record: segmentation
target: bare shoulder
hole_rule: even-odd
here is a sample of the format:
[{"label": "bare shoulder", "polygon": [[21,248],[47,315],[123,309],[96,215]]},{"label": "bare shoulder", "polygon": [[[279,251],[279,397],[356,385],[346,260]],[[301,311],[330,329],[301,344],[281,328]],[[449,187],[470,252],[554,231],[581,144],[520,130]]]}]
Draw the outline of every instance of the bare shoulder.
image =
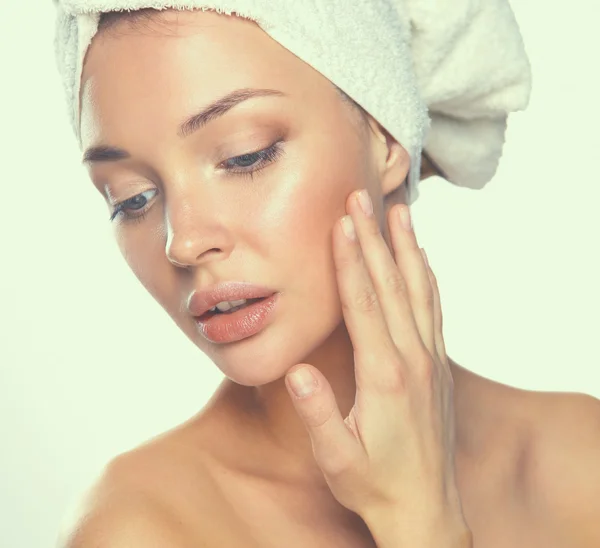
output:
[{"label": "bare shoulder", "polygon": [[527,463],[530,501],[533,509],[551,520],[551,526],[556,529],[556,536],[564,538],[564,545],[575,548],[600,547],[600,400],[589,395],[574,393],[535,393],[534,417],[535,425],[534,441],[531,445]]},{"label": "bare shoulder", "polygon": [[124,548],[132,546],[144,546],[149,548],[169,546],[175,548],[192,548],[191,541],[179,527],[176,518],[158,502],[139,493],[130,493],[118,492],[115,496],[100,500],[89,496],[79,509],[78,516],[73,522],[65,525],[58,543],[59,548]]},{"label": "bare shoulder", "polygon": [[191,447],[182,431],[172,431],[110,461],[76,504],[73,511],[65,518],[58,544],[59,548],[116,548],[132,546],[186,548],[223,545],[222,527],[227,524],[228,515],[215,484],[205,467],[200,448]]}]

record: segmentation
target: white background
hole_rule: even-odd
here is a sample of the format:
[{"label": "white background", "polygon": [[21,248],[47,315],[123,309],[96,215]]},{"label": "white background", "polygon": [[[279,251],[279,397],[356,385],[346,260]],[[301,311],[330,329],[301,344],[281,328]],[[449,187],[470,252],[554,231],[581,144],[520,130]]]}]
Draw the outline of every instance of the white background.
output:
[{"label": "white background", "polygon": [[[0,22],[0,191],[2,234],[0,325],[0,546],[10,548],[53,547],[58,524],[70,501],[104,463],[113,456],[188,418],[203,406],[222,377],[218,369],[187,340],[129,272],[112,239],[106,207],[86,177],[68,121],[53,56],[54,15],[51,0],[36,2],[6,2]],[[424,183],[413,210],[416,230],[440,282],[448,353],[463,366],[496,380],[528,389],[585,392],[600,397],[600,359],[598,355],[600,196],[598,135],[600,84],[598,80],[598,6],[593,0],[572,0],[568,3],[513,0],[533,66],[534,90],[529,111],[512,117],[504,156],[497,176],[482,192],[457,188],[437,178]]]}]

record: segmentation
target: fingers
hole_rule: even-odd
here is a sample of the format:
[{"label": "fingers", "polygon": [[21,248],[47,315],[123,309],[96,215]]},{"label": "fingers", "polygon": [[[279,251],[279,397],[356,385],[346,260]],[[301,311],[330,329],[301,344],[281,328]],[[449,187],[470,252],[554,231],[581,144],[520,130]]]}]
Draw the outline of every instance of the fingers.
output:
[{"label": "fingers", "polygon": [[434,294],[429,275],[429,269],[420,250],[412,225],[410,209],[407,205],[399,205],[391,209],[389,216],[390,233],[394,254],[395,262],[407,282],[408,294],[414,319],[424,345],[432,356],[436,354],[434,318]]},{"label": "fingers", "polygon": [[[357,198],[359,193],[353,193],[348,200],[347,209],[352,219],[357,237],[356,241],[340,238],[334,246],[338,271],[338,281],[347,326],[355,349],[368,348],[371,352],[385,349],[391,343],[407,361],[417,355],[425,355],[427,350],[435,353],[432,310],[427,309],[433,306],[429,279],[413,232],[403,230],[397,218],[390,214],[390,232],[394,235],[396,255],[401,256],[403,268],[402,272],[391,253],[380,231],[377,219],[369,208],[364,212]],[[373,328],[368,325],[374,321],[386,327],[388,334],[388,345],[381,347],[369,339]],[[369,314],[365,306],[355,305],[360,300],[365,301],[375,309],[381,310],[381,314]],[[369,299],[360,299],[364,291],[369,295]],[[379,334],[384,331],[383,327],[378,327]],[[381,363],[377,369],[381,375]],[[422,336],[428,340],[426,346]]]},{"label": "fingers", "polygon": [[389,304],[380,299],[365,263],[364,257],[356,234],[353,239],[348,237],[343,228],[351,231],[353,225],[350,216],[346,216],[334,229],[334,255],[338,288],[345,322],[354,348],[355,360],[361,366],[356,368],[357,383],[365,387],[368,382],[376,387],[393,382],[401,356],[391,337],[382,307]]},{"label": "fingers", "polygon": [[[360,460],[361,448],[356,437],[348,427],[341,414],[332,389],[329,383],[321,372],[313,366],[306,364],[299,364],[286,375],[286,384],[296,411],[307,429],[312,443],[314,457],[321,469],[329,474],[334,475],[352,467]],[[302,381],[306,382],[311,391],[303,389]]]},{"label": "fingers", "polygon": [[427,263],[427,272],[432,290],[433,300],[433,315],[434,337],[436,352],[441,362],[442,363],[446,363],[446,351],[443,336],[443,319],[439,289],[435,275]]}]

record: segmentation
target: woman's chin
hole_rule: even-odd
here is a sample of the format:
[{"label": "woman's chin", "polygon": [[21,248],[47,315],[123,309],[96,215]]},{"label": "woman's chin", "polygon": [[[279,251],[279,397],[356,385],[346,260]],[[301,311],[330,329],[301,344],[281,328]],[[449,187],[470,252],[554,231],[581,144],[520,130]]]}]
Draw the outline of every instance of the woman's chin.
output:
[{"label": "woman's chin", "polygon": [[[283,314],[283,310],[278,310],[271,322],[254,335],[229,343],[210,343],[198,329],[190,329],[187,325],[185,330],[188,337],[215,365],[228,379],[242,386],[255,387],[266,385],[283,379],[288,371],[297,364],[318,362],[325,355],[331,355],[332,348],[323,354],[324,349],[332,346],[337,348],[342,342],[336,334],[339,327],[341,314],[334,309],[329,315],[325,308],[317,318],[301,309],[293,316]],[[306,322],[297,322],[301,318],[306,318]],[[318,368],[320,363],[313,363]],[[293,324],[289,321],[291,316]]]},{"label": "woman's chin", "polygon": [[229,360],[221,363],[215,362],[215,364],[224,375],[232,381],[240,385],[250,387],[256,387],[282,381],[289,369],[301,361],[295,362],[285,359],[280,356],[278,360],[255,358],[247,358],[242,362],[234,362]]}]

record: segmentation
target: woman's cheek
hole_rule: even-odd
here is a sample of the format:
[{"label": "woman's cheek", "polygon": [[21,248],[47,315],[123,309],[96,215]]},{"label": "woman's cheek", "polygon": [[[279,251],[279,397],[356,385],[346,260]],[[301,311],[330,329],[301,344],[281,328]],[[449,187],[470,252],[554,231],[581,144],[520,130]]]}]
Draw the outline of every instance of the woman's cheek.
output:
[{"label": "woman's cheek", "polygon": [[176,274],[173,267],[169,262],[166,256],[165,241],[161,238],[160,231],[141,230],[137,232],[129,230],[121,230],[117,237],[118,246],[129,267],[143,286],[163,308],[169,312],[173,309],[177,310],[179,303],[172,293],[176,287],[174,278]]}]

